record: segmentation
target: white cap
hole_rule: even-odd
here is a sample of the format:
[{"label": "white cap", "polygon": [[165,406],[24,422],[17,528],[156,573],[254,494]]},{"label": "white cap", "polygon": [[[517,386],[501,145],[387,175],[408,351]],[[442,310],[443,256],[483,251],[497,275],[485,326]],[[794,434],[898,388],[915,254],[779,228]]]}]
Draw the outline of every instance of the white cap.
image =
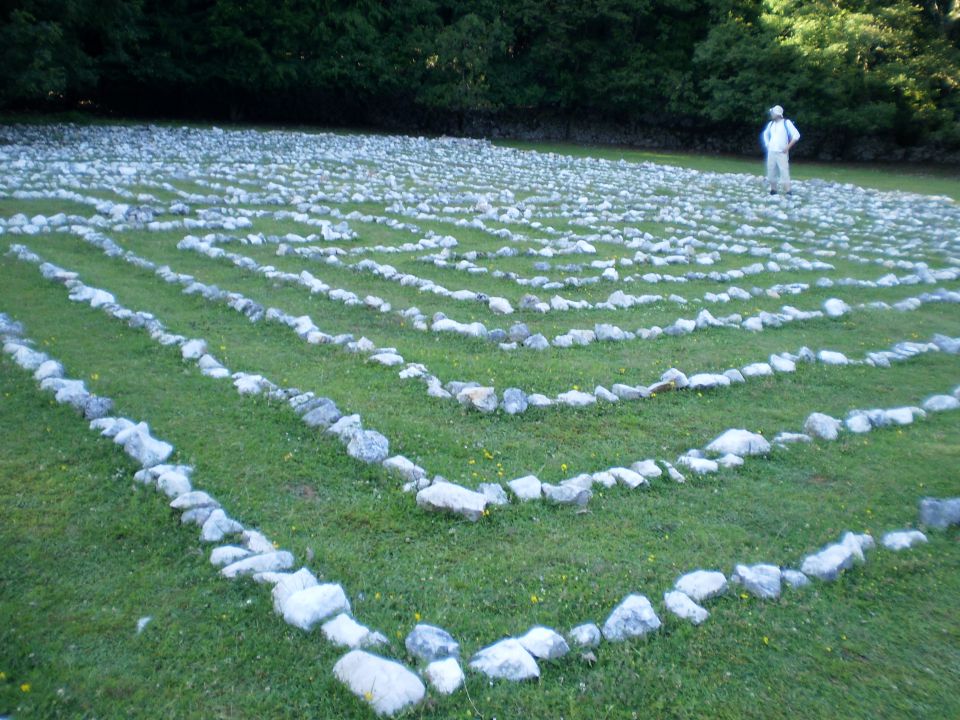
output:
[{"label": "white cap", "polygon": [[783,107],[779,105],[775,105],[769,109],[770,115],[774,117],[782,117],[784,113]]}]

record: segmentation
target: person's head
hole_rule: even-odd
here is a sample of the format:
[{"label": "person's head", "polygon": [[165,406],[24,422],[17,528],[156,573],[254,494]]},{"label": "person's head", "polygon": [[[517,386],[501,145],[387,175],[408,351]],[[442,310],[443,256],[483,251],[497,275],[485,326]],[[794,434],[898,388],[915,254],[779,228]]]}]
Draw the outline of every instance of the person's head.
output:
[{"label": "person's head", "polygon": [[772,119],[779,119],[783,118],[784,112],[783,108],[779,105],[775,105],[768,110]]}]

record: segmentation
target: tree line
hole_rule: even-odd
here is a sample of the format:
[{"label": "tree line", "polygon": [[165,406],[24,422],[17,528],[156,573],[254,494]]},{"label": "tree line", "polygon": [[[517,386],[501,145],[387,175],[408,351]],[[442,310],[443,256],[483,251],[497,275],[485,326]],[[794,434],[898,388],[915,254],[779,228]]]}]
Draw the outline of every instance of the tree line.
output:
[{"label": "tree line", "polygon": [[383,125],[400,118],[409,125],[457,130],[476,117],[581,119],[716,131],[756,128],[770,104],[783,104],[801,126],[842,137],[878,136],[909,145],[924,142],[960,147],[960,3],[941,0],[353,0],[0,0],[0,108],[44,110],[90,106],[102,112],[144,116]]}]

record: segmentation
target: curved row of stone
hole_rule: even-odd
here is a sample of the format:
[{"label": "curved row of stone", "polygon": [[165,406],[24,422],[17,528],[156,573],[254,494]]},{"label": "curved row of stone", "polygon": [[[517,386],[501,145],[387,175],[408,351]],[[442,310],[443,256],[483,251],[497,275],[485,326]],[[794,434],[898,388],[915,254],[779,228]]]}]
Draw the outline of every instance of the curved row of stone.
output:
[{"label": "curved row of stone", "polygon": [[[294,317],[276,308],[265,308],[239,293],[233,293],[196,281],[193,276],[176,273],[165,266],[158,268],[154,263],[122,249],[106,236],[90,231],[79,234],[85,241],[98,247],[111,257],[120,257],[132,264],[152,271],[167,282],[183,284],[185,294],[200,294],[208,300],[223,301],[253,321],[263,318],[281,323],[295,331],[301,339],[314,344],[331,343],[343,346],[349,352],[366,354],[370,360],[389,367],[406,364],[399,375],[401,379],[418,378],[424,382],[429,396],[444,399],[455,398],[464,405],[486,413],[500,409],[509,414],[523,413],[529,406],[546,407],[556,404],[571,407],[583,407],[599,402],[645,399],[665,390],[688,387],[687,376],[675,369],[668,370],[659,380],[647,385],[614,384],[610,390],[598,385],[591,394],[575,390],[562,393],[552,399],[540,393],[509,387],[499,399],[495,389],[468,381],[451,381],[444,384],[420,363],[408,363],[392,348],[379,348],[365,337],[355,341],[352,335],[333,336],[320,331],[309,316]],[[740,370],[730,369],[721,374],[704,372],[693,374],[690,386],[696,390],[720,387],[743,381],[745,377],[770,375],[776,372],[794,372],[797,361],[818,361],[833,365],[863,362],[883,366],[930,349],[930,344],[903,343],[888,351],[867,352],[863,361],[852,361],[842,354],[824,350],[815,355],[808,348],[802,348],[797,354],[785,353],[771,355],[768,362],[749,363]],[[258,272],[273,280],[279,279],[303,284],[318,292],[324,291],[309,282],[310,277],[292,275],[257,265],[252,259],[239,256],[231,259],[242,267]],[[845,314],[850,308],[842,301],[834,299],[825,303],[826,314],[834,318]],[[924,296],[923,300],[960,302],[960,292]],[[704,310],[694,327],[716,327],[717,321]],[[906,310],[919,308],[922,299],[910,303],[904,300],[898,309]],[[578,344],[588,344],[596,335],[578,334]],[[939,336],[934,339],[941,346],[950,347],[951,339]],[[797,311],[788,317],[804,319],[811,315]],[[220,249],[211,247],[210,252],[216,257]],[[775,326],[775,320],[768,320],[768,324]]]},{"label": "curved row of stone", "polygon": [[[610,198],[594,203],[585,196],[571,199],[574,206],[568,212],[561,212],[559,216],[572,218],[580,224],[595,225],[605,221],[618,223],[645,219],[642,213],[637,214],[636,207],[645,207],[650,211],[656,210],[658,220],[671,221],[689,228],[701,227],[698,221],[704,219],[702,210],[681,202],[674,208],[659,206],[655,203],[637,203],[637,199],[644,196],[643,192],[620,191]],[[668,168],[654,168],[647,166],[633,166],[610,163],[595,164],[560,160],[560,164],[576,167],[581,166],[590,173],[600,170],[609,174],[647,174],[655,184],[661,184],[668,180],[679,189],[699,174]],[[391,175],[384,174],[383,178],[365,178],[357,184],[365,188],[358,192],[345,191],[336,195],[323,194],[331,200],[359,202],[388,201],[397,195],[397,186]],[[500,220],[535,223],[535,213],[527,211],[542,206],[544,200],[560,205],[565,199],[562,193],[552,191],[550,197],[538,198],[532,197],[524,201],[524,210],[514,207],[498,216]],[[293,203],[306,183],[297,183],[274,172],[269,178],[273,194],[259,199]],[[496,149],[482,143],[473,146],[473,152],[479,151],[486,155],[527,159],[530,166],[533,162],[557,164],[558,158],[538,157],[534,154],[517,155],[509,151]],[[488,193],[459,193],[464,200],[475,203],[473,209],[481,216],[488,216],[495,210],[488,200]],[[215,196],[194,196],[206,200],[218,200],[230,204],[255,200],[260,196],[244,195],[240,197],[228,187],[227,192],[219,198]],[[774,237],[778,228],[772,227],[769,233],[762,228],[749,228],[742,226],[737,229],[740,235],[747,238],[755,237],[759,232]],[[129,177],[131,182],[145,180],[140,172],[126,165],[121,160],[120,177]],[[55,170],[55,176],[58,180],[70,174],[65,170],[75,170],[74,165],[58,164]],[[439,144],[414,143],[419,148],[433,151],[449,149]],[[756,209],[767,210],[758,202],[746,216],[751,220],[760,220]],[[498,190],[499,198],[505,202],[514,202],[514,194]],[[389,161],[395,154],[381,151],[377,161]],[[821,225],[828,219],[835,221],[838,215],[822,214],[818,217]],[[456,211],[456,205],[451,205],[452,198],[446,196],[444,210]],[[501,163],[491,163],[497,166],[498,179],[502,179],[498,173],[511,168]],[[717,228],[708,226],[700,231],[716,235],[720,234]],[[323,138],[327,142],[345,146],[349,143],[332,138]],[[385,150],[389,143],[399,143],[397,138],[387,138],[381,150]],[[114,183],[108,186],[113,191],[122,194],[124,189]],[[845,201],[847,197],[827,197],[816,200]],[[888,234],[891,213],[887,212],[884,217]],[[348,173],[342,176],[347,180],[358,179],[358,174],[352,175]],[[438,200],[444,198],[444,192],[432,191]],[[645,183],[628,183],[629,188],[642,187]],[[213,162],[210,171],[216,173],[219,166]],[[863,201],[863,195],[853,195],[854,201]],[[612,210],[615,204],[623,208],[622,213]],[[276,136],[268,136],[271,142],[284,139]],[[227,134],[240,139],[247,137],[242,134]],[[83,172],[90,172],[89,164],[84,164]],[[438,179],[442,177],[439,164],[436,175]],[[703,175],[715,182],[716,176]],[[286,184],[277,185],[280,180],[287,180]],[[155,162],[150,168],[152,172],[157,167]],[[223,137],[211,137],[217,142]],[[521,181],[516,187],[522,187],[525,181]],[[736,185],[730,185],[731,190],[738,189]],[[105,180],[109,175],[100,174]],[[379,190],[372,188],[379,183]],[[535,173],[530,172],[527,176],[532,177]]]},{"label": "curved row of stone", "polygon": [[[665,329],[658,326],[630,332],[608,324],[597,324],[593,330],[581,329],[573,330],[556,337],[551,344],[555,347],[563,348],[588,344],[596,340],[609,341],[640,339],[654,339],[662,334],[683,335],[701,329],[721,327],[760,331],[767,327],[778,327],[788,322],[825,317],[838,318],[850,312],[852,308],[842,300],[835,298],[825,301],[823,310],[805,311],[786,305],[780,313],[762,312],[745,320],[738,314],[718,319],[705,309],[694,319],[680,318]],[[269,265],[260,265],[252,258],[216,247],[216,238],[203,239],[189,236],[177,244],[179,249],[194,251],[212,259],[226,259],[238,267],[262,274],[272,280],[298,285],[335,301],[354,306],[365,306],[380,312],[392,311],[392,306],[378,297],[368,296],[362,299],[351,291],[333,287],[304,270],[299,274],[280,271]],[[520,346],[544,350],[548,345],[545,338],[531,334],[524,324],[518,323],[507,332],[501,330],[489,331],[480,323],[463,324],[438,313],[428,327],[427,319],[416,307],[396,311],[418,330],[451,331],[470,336],[490,338],[500,342],[501,349],[514,349]],[[894,309],[900,311],[914,310],[929,302],[960,303],[960,292],[941,289],[935,292],[904,299],[891,305],[881,301],[858,304],[859,309]],[[649,298],[631,296],[616,290],[606,304],[612,307],[625,308],[648,303]],[[732,288],[726,292],[706,299],[711,302],[727,302],[733,297],[745,299],[772,291],[755,288],[752,293]],[[902,282],[893,275],[876,283],[861,280],[838,284],[865,287],[891,287]],[[960,273],[945,272],[935,278],[904,279],[903,284],[955,279]],[[484,297],[470,291],[455,294],[443,289],[437,291],[440,295],[475,301]],[[508,302],[501,298],[487,298],[491,306]],[[680,304],[686,304],[686,299],[674,296]],[[404,283],[407,276],[400,276],[399,282]],[[772,290],[777,295],[787,289]],[[832,287],[832,281],[820,286]],[[661,296],[648,296],[657,299]]]},{"label": "curved row of stone", "polygon": [[[102,222],[61,214],[50,217],[38,216],[29,219],[22,215],[16,215],[5,223],[0,223],[0,233],[31,234],[62,228],[67,224],[87,224],[96,227],[110,227],[117,232],[140,226],[155,230],[172,228],[159,228],[153,218],[153,209],[145,206],[135,206],[82,196],[73,192],[66,200],[93,202]],[[282,211],[273,212],[233,209],[233,213],[242,212],[243,216],[239,218],[222,217],[223,209],[203,211],[198,219],[185,220],[176,226],[194,229],[236,229],[249,226],[249,217],[271,216],[275,219],[287,219],[316,224],[306,213]],[[836,282],[840,285],[854,285],[860,287],[887,287],[900,284],[933,283],[938,281],[957,279],[958,269],[930,270],[925,263],[910,263],[903,260],[888,264],[915,269],[914,273],[901,278],[888,274],[876,281],[864,281],[847,278]],[[567,301],[558,296],[549,305],[527,296],[521,302],[522,306],[539,311],[572,309],[629,307],[662,298],[658,296],[632,296],[618,291],[606,302],[593,305],[584,301]],[[810,285],[794,284],[775,286],[765,291],[754,287],[750,294],[735,288],[717,294],[707,293],[704,299],[709,302],[725,302],[732,296],[742,299],[765,292],[796,294]],[[448,249],[457,241],[453,238],[436,238],[428,236],[419,242],[406,244],[402,250],[428,249],[439,247]],[[724,277],[714,272],[706,275],[699,273],[690,279],[709,279],[719,282],[725,282],[749,274],[761,272],[765,267],[758,263]],[[748,252],[757,255],[768,255],[785,262],[791,257],[788,252],[773,254],[769,248],[759,247],[750,248],[734,245],[730,250],[737,253]],[[324,239],[330,240],[356,236],[344,223],[331,230],[328,222],[323,228]],[[395,277],[402,280],[405,276],[389,272],[390,268],[370,261],[357,269],[366,269],[389,279]],[[569,283],[549,283],[516,278],[520,284],[559,288],[565,284],[580,285],[581,281],[571,277]],[[644,239],[644,244],[638,254],[642,255],[663,245],[671,245],[669,240],[651,245],[652,236]],[[454,299],[477,299],[478,292],[458,291],[450,294]],[[502,298],[496,298],[497,303],[490,306],[495,310],[509,308],[509,302]],[[176,203],[170,207],[170,212],[185,214],[190,208]],[[830,287],[835,282],[827,278],[820,278],[817,282],[818,287]],[[658,282],[665,278],[646,274],[642,279],[646,282]],[[766,270],[776,271],[780,269],[776,262],[769,261]],[[21,191],[13,196],[46,196],[42,193],[25,193]],[[296,254],[310,254],[306,248],[297,248]],[[287,241],[304,240],[298,236],[289,235]],[[727,244],[707,243],[725,249]],[[611,270],[611,261],[600,263]],[[441,266],[447,266],[446,261],[438,261]],[[670,296],[682,304],[680,297]],[[499,277],[513,275],[495,273]],[[685,278],[672,278],[677,282]]]},{"label": "curved row of stone", "polygon": [[[343,416],[333,401],[294,388],[282,389],[259,374],[231,373],[206,351],[206,341],[170,334],[156,317],[148,313],[131,311],[116,304],[111,293],[83,285],[76,274],[47,263],[24,246],[14,245],[10,251],[21,260],[37,264],[43,277],[66,284],[72,300],[86,302],[135,327],[145,328],[162,345],[178,344],[185,359],[196,360],[202,374],[217,378],[231,378],[241,394],[266,394],[285,402],[311,427],[319,427],[341,439],[352,457],[366,462],[379,463],[405,480],[404,490],[416,493],[416,504],[426,510],[452,512],[475,521],[485,514],[489,506],[508,505],[510,500],[500,483],[482,483],[477,492],[447,481],[440,476],[430,478],[424,469],[402,456],[389,457],[389,441],[377,432],[363,429],[360,415]],[[518,500],[540,499],[555,503],[585,505],[591,498],[593,484],[609,487],[619,484],[631,489],[649,484],[649,480],[667,474],[673,481],[684,482],[684,476],[670,461],[647,459],[633,463],[630,467],[614,467],[593,473],[584,473],[555,485],[544,483],[531,474],[509,481],[508,486]],[[891,352],[874,354],[871,360],[874,365],[905,359],[930,351],[960,352],[960,340],[939,337],[940,344],[901,343]],[[744,459],[735,452],[727,449],[719,461],[710,460],[700,451],[690,451],[675,462],[700,474],[741,465]],[[729,383],[729,375],[705,375],[688,378],[680,371],[671,368],[663,377],[657,389],[664,391],[677,388],[705,388],[715,386],[721,378]],[[794,433],[782,433],[775,441],[786,443],[810,438]],[[823,351],[818,358],[822,361],[836,364],[841,355]],[[766,366],[746,370],[753,375],[773,374],[773,368]],[[796,360],[814,361],[815,356],[809,351],[796,356]],[[777,358],[784,363],[794,363],[790,358]],[[467,397],[474,397],[468,389],[461,391]],[[763,445],[765,440],[757,438],[752,443]],[[789,371],[781,364],[780,371]],[[885,421],[880,415],[877,424]]]},{"label": "curved row of stone", "polygon": [[[480,322],[460,323],[439,312],[431,321],[415,307],[396,311],[416,329],[424,331],[449,332],[497,341],[501,349],[510,350],[521,347],[538,350],[548,347],[566,348],[585,345],[595,341],[619,341],[656,339],[662,334],[677,336],[708,328],[744,329],[755,332],[794,321],[825,317],[837,318],[853,309],[842,300],[834,298],[825,302],[823,310],[802,310],[785,305],[779,313],[761,312],[745,319],[739,313],[718,319],[705,309],[701,310],[696,319],[680,318],[664,329],[658,326],[630,331],[605,323],[595,325],[594,329],[574,329],[556,337],[550,343],[541,335],[532,335],[524,323],[516,323],[509,331],[497,330],[490,331]],[[390,312],[393,306],[374,295],[361,298],[349,290],[334,288],[305,270],[298,274],[280,271],[272,266],[259,264],[251,257],[226,251],[216,246],[216,237],[205,239],[188,236],[178,243],[178,249],[196,252],[212,259],[225,259],[239,267],[262,274],[266,277],[304,287],[314,294],[319,293],[332,300],[355,306],[365,306],[380,312]],[[901,300],[891,305],[882,301],[858,304],[859,309],[894,309],[900,311],[914,310],[928,302],[960,303],[960,292],[942,289]],[[474,302],[481,300],[504,315],[513,313],[513,308],[505,298],[492,298],[467,290],[452,292],[433,284],[419,289],[446,297]],[[800,293],[803,287],[765,289],[755,288],[749,292],[732,287],[720,294],[708,293],[705,299],[710,302],[726,303],[733,298],[743,300],[763,294]],[[603,305],[612,308],[628,308],[662,300],[662,296],[632,296],[617,290]],[[836,283],[821,277],[820,287],[831,287],[835,284],[862,287],[892,287],[902,282],[892,274],[876,282],[850,280]],[[960,278],[960,271],[944,271],[929,275],[904,278],[902,284],[932,283]],[[397,273],[391,266],[378,266],[377,274],[404,284],[417,286],[417,277]],[[574,303],[555,297],[549,305],[530,295],[526,310],[540,306],[573,307]],[[671,300],[683,305],[688,302],[685,298],[671,296]]]},{"label": "curved row of stone", "polygon": [[341,441],[350,456],[367,463],[383,463],[390,469],[408,471],[421,470],[400,455],[389,459],[389,441],[381,433],[364,428],[359,415],[344,416],[331,399],[319,396],[311,391],[281,387],[260,373],[232,372],[221,364],[218,359],[208,352],[207,340],[170,333],[162,321],[150,312],[131,310],[117,303],[114,296],[105,290],[85,285],[76,273],[47,262],[24,245],[12,245],[8,253],[21,261],[36,265],[44,278],[64,285],[69,290],[69,298],[76,302],[84,302],[135,329],[143,329],[159,344],[165,346],[179,346],[183,359],[196,362],[202,375],[217,379],[229,379],[241,395],[262,394],[285,403],[299,415],[306,425],[324,430]]},{"label": "curved row of stone", "polygon": [[[170,506],[182,513],[181,523],[201,525],[201,540],[214,543],[238,536],[242,544],[217,546],[209,558],[225,578],[252,576],[256,581],[271,584],[275,610],[288,623],[309,632],[319,625],[324,636],[334,644],[352,649],[335,664],[332,673],[379,713],[393,714],[424,699],[425,687],[417,675],[400,663],[362,650],[387,643],[385,636],[358,623],[351,615],[349,600],[340,584],[320,583],[306,567],[289,574],[295,560],[290,552],[279,550],[261,532],[247,528],[228,516],[216,500],[191,484],[192,466],[166,464],[175,448],[151,435],[148,425],[105,415],[113,409],[110,399],[94,397],[79,380],[67,379],[62,363],[32,348],[19,325],[0,313],[0,333],[4,350],[18,366],[33,373],[41,388],[55,393],[56,401],[78,407],[102,435],[111,438],[142,466],[134,477],[172,498]],[[846,532],[840,540],[804,558],[798,571],[767,563],[751,565],[736,564],[729,580],[721,571],[696,570],[680,576],[663,597],[665,609],[676,616],[699,625],[710,616],[702,604],[726,592],[729,581],[759,599],[778,599],[784,583],[796,588],[809,584],[811,576],[824,582],[838,579],[842,572],[865,560],[865,551],[874,548],[873,537]],[[590,621],[570,629],[567,639],[551,628],[536,625],[521,637],[503,639],[478,651],[469,662],[470,668],[492,679],[522,680],[539,677],[538,660],[556,660],[569,653],[571,645],[587,651],[604,641],[615,642],[656,632],[663,624],[645,595],[628,594],[600,627]],[[426,664],[422,673],[438,693],[454,692],[465,680],[459,661],[459,645],[447,631],[430,625],[417,625],[404,641],[408,652]],[[926,499],[921,503],[921,521],[939,527],[960,522],[959,498],[945,501]],[[895,552],[928,540],[919,530],[897,530],[884,535],[883,545]],[[727,446],[745,439],[731,436],[732,430],[712,443]]]},{"label": "curved row of stone", "polygon": [[[54,393],[57,402],[74,406],[90,421],[90,428],[117,444],[141,466],[133,477],[137,482],[154,487],[169,499],[170,507],[179,512],[182,525],[199,525],[201,542],[212,544],[237,541],[213,547],[209,560],[224,578],[233,579],[250,576],[258,582],[272,585],[274,608],[288,624],[308,631],[321,624],[324,637],[335,646],[351,648],[380,646],[387,642],[385,636],[358,623],[352,616],[350,602],[341,585],[330,582],[321,584],[307,568],[287,573],[295,565],[292,553],[278,548],[260,531],[243,525],[229,515],[214,497],[194,486],[192,466],[167,462],[174,453],[173,445],[153,436],[147,423],[107,415],[114,409],[112,400],[89,393],[83,381],[68,378],[61,362],[32,347],[33,343],[24,337],[21,325],[0,312],[0,338],[3,342],[3,350],[18,366],[32,373],[42,390]],[[375,707],[391,702],[392,688],[380,688],[370,698]],[[409,682],[414,675],[396,662],[385,666]],[[423,697],[424,688],[420,682],[418,700]]]},{"label": "curved row of stone", "polygon": [[[813,288],[852,287],[871,289],[923,284],[931,285],[960,279],[960,268],[931,269],[924,267],[916,272],[901,276],[889,272],[876,280],[865,280],[848,277],[835,280],[823,275],[812,283],[793,282],[776,284],[767,288],[751,287],[749,291],[732,284],[719,292],[705,292],[702,298],[689,299],[674,293],[665,298],[661,293],[636,295],[617,289],[605,301],[594,303],[584,300],[571,300],[556,294],[547,302],[528,292],[518,302],[519,308],[542,314],[575,310],[620,310],[661,302],[672,302],[679,305],[701,302],[715,304],[766,296],[798,295]],[[385,280],[462,302],[486,304],[495,315],[511,315],[515,309],[508,299],[489,295],[480,291],[465,289],[453,291],[433,281],[397,271],[393,266],[366,259],[348,265],[340,259],[339,248],[294,247],[286,243],[279,243],[277,256],[294,255],[343,269],[370,273]],[[490,276],[500,279],[506,278],[523,286],[557,291],[565,286],[580,287],[602,281],[631,283],[640,281],[651,284],[682,281],[657,274],[647,274],[638,279],[631,276],[621,279],[612,266],[615,261],[593,261],[606,268],[607,276],[584,281],[574,277],[563,283],[548,281],[547,277],[522,278],[513,273],[493,271]],[[188,244],[201,243],[188,249],[195,249],[205,254],[209,252],[202,244],[215,245],[229,240],[229,236],[208,235],[203,238],[184,238]],[[443,247],[442,255],[458,245],[456,238],[433,236],[425,237],[418,245]],[[765,268],[780,271],[779,266],[771,261],[766,265],[755,263],[735,272],[738,280],[765,272]],[[714,273],[698,273],[689,278],[729,284],[733,278]],[[476,274],[458,263],[438,260],[432,264],[442,268],[448,267]]]},{"label": "curved row of stone", "polygon": [[[392,348],[382,349],[364,337],[356,346],[346,344],[349,350],[360,349],[368,353],[371,360],[389,366],[405,365],[400,378],[419,378],[427,385],[428,396],[440,398],[455,398],[465,405],[487,413],[500,409],[510,414],[522,413],[530,406],[545,407],[555,404],[578,407],[596,403],[647,398],[659,391],[678,386],[664,386],[675,377],[661,376],[660,380],[648,385],[631,385],[615,382],[610,390],[598,385],[592,394],[576,391],[562,393],[552,399],[541,393],[514,388],[505,390],[501,401],[494,389],[469,381],[443,382],[420,363],[409,363]],[[924,346],[907,343],[888,351],[867,352],[863,361],[850,360],[840,353],[824,350],[816,355],[804,347],[798,354],[784,353],[771,355],[768,362],[750,363],[740,370],[731,369],[722,374],[712,373],[694,373],[693,389],[705,389],[742,381],[746,377],[793,371],[798,360],[817,360],[833,365],[863,362],[870,364],[888,365],[890,361],[912,356]],[[259,265],[252,258],[226,251],[198,238],[190,237],[181,242],[178,247],[199,252],[213,259],[226,258],[239,267],[259,273],[270,279],[288,282],[350,305],[364,305],[382,312],[391,311],[390,305],[372,297],[361,299],[352,293],[331,287],[305,271],[298,275]],[[825,317],[836,318],[847,314],[852,308],[841,300],[832,298],[825,303],[823,311],[802,311],[789,307],[781,314],[763,313],[740,324],[758,332],[765,327],[777,327],[787,322]],[[960,303],[960,292],[942,290],[903,300],[892,306],[880,302],[863,304],[857,307],[876,309],[883,307],[904,311],[916,310],[926,302]],[[626,338],[626,334],[613,326],[601,325],[594,331],[571,331],[559,345],[565,347]],[[727,325],[703,309],[696,320],[680,319],[663,333],[673,335],[685,334],[700,329],[737,326]],[[319,331],[307,315],[287,323],[309,342],[339,342],[340,338]],[[415,328],[423,329],[426,323],[422,315],[410,315],[415,309],[400,312],[404,317],[413,320]],[[654,338],[662,334],[655,328],[648,331],[646,337]],[[518,338],[525,328],[521,325],[510,329]],[[950,346],[950,339],[938,335],[936,342]],[[527,335],[524,342],[536,337]],[[447,319],[441,317],[434,325]]]}]

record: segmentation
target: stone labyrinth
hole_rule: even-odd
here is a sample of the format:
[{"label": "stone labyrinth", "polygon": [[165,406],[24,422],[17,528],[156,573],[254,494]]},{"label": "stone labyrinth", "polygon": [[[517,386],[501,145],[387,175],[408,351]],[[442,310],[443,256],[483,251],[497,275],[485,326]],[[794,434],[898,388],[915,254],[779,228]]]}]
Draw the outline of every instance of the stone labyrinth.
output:
[{"label": "stone labyrinth", "polygon": [[[765,195],[759,177],[516,151],[481,141],[148,127],[9,127],[0,129],[0,196],[7,201],[64,204],[63,212],[9,214],[0,220],[0,246],[22,274],[31,273],[72,301],[105,312],[112,321],[148,335],[159,352],[177,351],[189,368],[244,395],[265,395],[274,412],[300,417],[318,445],[335,444],[359,467],[381,467],[385,485],[403,486],[411,513],[442,511],[482,523],[523,503],[568,504],[570,513],[589,512],[597,493],[617,492],[622,503],[642,502],[643,488],[733,474],[747,462],[775,462],[798,443],[818,443],[908,425],[960,406],[960,386],[917,387],[911,404],[847,406],[844,413],[806,412],[782,427],[761,429],[747,407],[718,427],[705,422],[691,449],[665,454],[660,438],[639,438],[626,458],[594,453],[594,466],[554,477],[546,448],[528,467],[500,463],[485,476],[441,449],[417,447],[414,433],[398,440],[371,418],[369,389],[335,384],[293,387],[263,367],[227,367],[216,337],[200,337],[151,306],[126,306],[117,289],[96,282],[62,259],[64,243],[89,251],[105,267],[127,267],[149,287],[172,287],[209,309],[226,308],[259,327],[275,326],[326,364],[372,372],[379,379],[377,404],[444,417],[454,407],[481,446],[491,421],[510,421],[518,434],[548,432],[601,412],[607,432],[626,431],[628,408],[651,408],[683,394],[692,402],[732,402],[752,384],[766,383],[776,404],[786,376],[882,372],[933,354],[958,355],[956,328],[934,328],[937,307],[960,303],[960,208],[950,199],[881,192],[821,182],[798,182],[793,199]],[[710,614],[704,605],[734,584],[760,599],[777,599],[782,589],[838,579],[876,545],[867,533],[809,538],[809,554],[748,565],[731,556],[727,570],[695,568],[650,597],[629,586],[618,589],[623,602],[571,628],[532,627],[525,635],[492,637],[461,660],[458,628],[417,623],[402,642],[417,668],[393,659],[403,651],[351,611],[350,589],[317,574],[270,539],[256,516],[237,518],[204,488],[203,476],[179,458],[195,451],[170,444],[149,417],[126,417],[124,408],[69,375],[72,358],[47,355],[13,300],[0,294],[4,353],[141,465],[135,480],[155,487],[212,548],[209,560],[226,579],[247,576],[272,587],[275,611],[290,625],[321,634],[346,652],[330,671],[379,713],[393,714],[432,693],[456,693],[469,671],[508,681],[540,677],[540,662],[658,631],[664,612],[700,625]],[[924,498],[917,524],[940,528],[960,521],[960,500]],[[880,544],[894,551],[928,540],[920,529],[890,528]],[[806,344],[777,343],[792,327],[811,330]],[[287,308],[281,297],[310,302],[309,314]],[[662,360],[689,351],[690,365]],[[889,329],[874,338],[867,330],[880,323]]]}]

